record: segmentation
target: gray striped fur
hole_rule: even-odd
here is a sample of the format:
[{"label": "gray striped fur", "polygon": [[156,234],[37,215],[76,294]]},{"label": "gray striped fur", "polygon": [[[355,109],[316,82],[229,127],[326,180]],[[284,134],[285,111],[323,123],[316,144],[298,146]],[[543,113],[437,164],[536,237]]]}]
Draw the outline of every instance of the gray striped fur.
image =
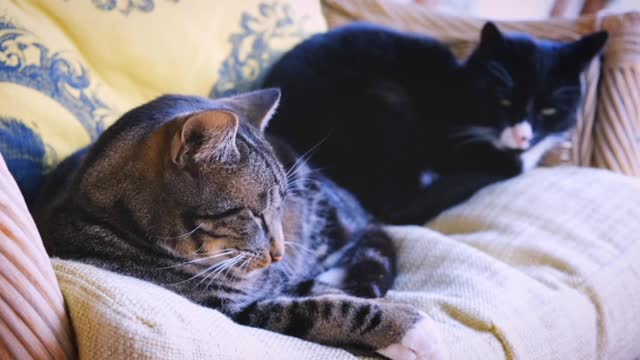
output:
[{"label": "gray striped fur", "polygon": [[396,343],[423,317],[415,308],[366,298],[382,297],[392,284],[395,273],[395,252],[387,235],[360,206],[354,198],[307,164],[308,154],[301,158],[276,139],[265,139],[262,132],[279,99],[279,90],[270,89],[219,100],[174,95],[165,96],[130,111],[105,132],[94,145],[67,159],[52,175],[38,205],[36,218],[50,255],[80,261],[157,284],[188,298],[194,302],[220,310],[238,322],[326,344],[358,346],[375,351]]}]

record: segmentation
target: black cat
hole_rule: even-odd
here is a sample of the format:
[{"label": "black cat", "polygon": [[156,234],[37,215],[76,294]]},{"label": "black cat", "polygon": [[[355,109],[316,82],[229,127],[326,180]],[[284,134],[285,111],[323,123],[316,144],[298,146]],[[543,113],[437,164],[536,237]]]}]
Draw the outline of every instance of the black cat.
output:
[{"label": "black cat", "polygon": [[268,130],[283,137],[301,152],[309,151],[314,163],[325,170],[334,180],[354,193],[369,210],[384,221],[395,223],[422,223],[445,209],[465,200],[483,186],[517,175],[534,167],[545,152],[559,142],[576,121],[575,113],[581,98],[579,74],[605,45],[607,32],[594,33],[568,44],[537,40],[521,35],[505,35],[492,23],[487,23],[482,30],[480,43],[467,60],[460,64],[446,45],[428,37],[403,33],[375,25],[358,23],[346,26],[308,39],[283,56],[265,78],[264,86],[282,88],[283,98],[279,110]]}]

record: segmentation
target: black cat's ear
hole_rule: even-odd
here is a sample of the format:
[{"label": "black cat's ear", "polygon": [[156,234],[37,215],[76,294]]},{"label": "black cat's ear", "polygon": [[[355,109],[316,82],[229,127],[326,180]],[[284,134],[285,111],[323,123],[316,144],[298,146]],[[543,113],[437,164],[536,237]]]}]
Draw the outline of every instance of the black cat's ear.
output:
[{"label": "black cat's ear", "polygon": [[603,48],[608,38],[608,33],[605,31],[600,31],[583,37],[576,41],[565,45],[561,54],[562,58],[561,62],[566,69],[574,69],[580,73]]},{"label": "black cat's ear", "polygon": [[280,100],[281,94],[280,89],[276,88],[269,88],[245,93],[227,98],[219,99],[219,101],[229,104],[230,107],[255,127],[263,131],[274,114]]},{"label": "black cat's ear", "polygon": [[172,140],[171,147],[171,158],[176,165],[185,166],[191,158],[196,163],[205,163],[222,162],[226,163],[238,161],[240,155],[236,146],[236,136],[239,125],[238,116],[232,112],[224,110],[212,110],[194,114],[184,119]]},{"label": "black cat's ear", "polygon": [[487,48],[491,48],[504,42],[504,37],[502,33],[493,22],[487,22],[483,27],[481,31],[480,42],[480,46]]}]

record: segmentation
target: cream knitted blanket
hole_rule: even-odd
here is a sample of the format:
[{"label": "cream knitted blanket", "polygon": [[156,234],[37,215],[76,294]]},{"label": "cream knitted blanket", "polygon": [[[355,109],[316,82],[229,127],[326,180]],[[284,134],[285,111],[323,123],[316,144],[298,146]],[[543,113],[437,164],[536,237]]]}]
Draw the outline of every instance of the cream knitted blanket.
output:
[{"label": "cream knitted blanket", "polygon": [[[468,202],[449,211],[426,226],[389,227],[399,251],[399,276],[393,290],[388,295],[389,300],[413,304],[428,313],[437,321],[452,359],[632,359],[640,354],[640,183],[634,179],[594,169],[559,168],[536,170],[529,174],[485,189]],[[200,307],[162,288],[137,280],[69,261],[54,260],[55,269],[71,315],[81,357],[88,359],[348,359],[356,357],[347,351],[323,346],[261,330],[236,325],[216,311]]]}]

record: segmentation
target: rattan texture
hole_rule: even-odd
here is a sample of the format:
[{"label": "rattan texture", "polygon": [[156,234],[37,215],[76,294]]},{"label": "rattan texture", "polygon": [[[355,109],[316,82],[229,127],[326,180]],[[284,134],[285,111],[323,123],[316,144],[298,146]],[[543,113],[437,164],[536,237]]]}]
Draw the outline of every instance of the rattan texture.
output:
[{"label": "rattan texture", "polygon": [[18,187],[0,155],[0,359],[70,359],[75,357],[72,329],[66,314],[64,301],[50,261],[44,249],[42,241]]}]

